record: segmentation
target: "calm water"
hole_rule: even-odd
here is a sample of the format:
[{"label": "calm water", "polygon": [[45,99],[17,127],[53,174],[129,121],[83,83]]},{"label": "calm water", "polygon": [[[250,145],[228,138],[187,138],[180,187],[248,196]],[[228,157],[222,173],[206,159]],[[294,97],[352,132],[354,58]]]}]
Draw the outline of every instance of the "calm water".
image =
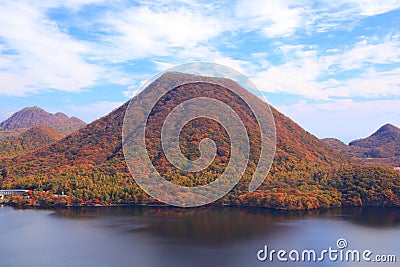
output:
[{"label": "calm water", "polygon": [[[228,208],[220,209],[193,209],[139,208],[91,208],[76,210],[18,210],[7,207],[0,207],[1,240],[0,245],[0,267],[17,266],[93,266],[97,267],[106,266],[263,266],[400,266],[400,209],[345,209],[300,213],[274,212],[269,210],[239,209]],[[331,247],[337,249],[336,242],[340,238],[345,238],[348,243],[348,249],[371,250],[376,254],[396,254],[398,263],[352,263],[327,261],[307,264],[293,263],[261,262],[257,260],[257,252],[266,245],[272,249],[298,250],[311,249],[318,251]]]}]

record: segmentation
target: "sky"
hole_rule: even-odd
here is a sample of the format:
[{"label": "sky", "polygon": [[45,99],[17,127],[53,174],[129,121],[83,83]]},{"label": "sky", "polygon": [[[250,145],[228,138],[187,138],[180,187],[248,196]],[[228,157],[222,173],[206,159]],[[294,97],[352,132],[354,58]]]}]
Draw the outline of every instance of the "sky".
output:
[{"label": "sky", "polygon": [[0,0],[0,122],[25,106],[39,106],[50,112],[63,112],[70,116],[76,116],[88,122],[105,115],[132,97],[143,82],[158,72],[175,65],[195,61],[215,62],[236,69],[248,77],[264,94],[267,102],[291,118],[308,131],[320,138],[335,137],[347,143],[354,139],[366,137],[387,122],[400,127],[400,0],[344,0],[328,1],[261,0],[213,1],[171,0],[136,1],[68,0],[14,1]]}]

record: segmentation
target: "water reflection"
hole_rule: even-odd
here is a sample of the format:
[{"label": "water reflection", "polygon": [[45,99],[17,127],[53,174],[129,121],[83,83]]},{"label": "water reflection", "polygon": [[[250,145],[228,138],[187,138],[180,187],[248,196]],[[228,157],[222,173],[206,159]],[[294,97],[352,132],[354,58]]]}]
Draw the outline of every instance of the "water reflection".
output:
[{"label": "water reflection", "polygon": [[[361,208],[322,210],[305,212],[286,212],[263,209],[221,208],[214,207],[190,209],[135,207],[93,208],[50,210],[16,210],[9,207],[0,208],[0,222],[3,229],[1,238],[7,242],[0,242],[1,266],[60,266],[86,266],[148,266],[152,267],[165,266],[177,267],[182,266],[293,266],[287,263],[257,261],[256,252],[266,244],[275,249],[303,249],[312,248],[318,251],[334,245],[338,238],[346,238],[351,248],[368,249],[382,253],[397,253],[400,237],[400,209],[372,208]],[[295,264],[295,266],[316,266],[321,267],[364,266],[345,263],[324,262],[311,264]],[[392,264],[379,265],[370,266],[397,266]]]},{"label": "water reflection", "polygon": [[347,221],[353,224],[370,227],[387,228],[400,226],[400,209],[380,208],[350,208],[292,212],[288,212],[264,209],[240,208],[196,208],[190,209],[159,207],[115,207],[111,208],[99,207],[93,208],[63,209],[55,211],[54,216],[70,219],[80,220],[101,218],[101,226],[113,229],[125,234],[132,234],[145,233],[169,239],[188,241],[209,245],[222,245],[228,243],[232,244],[262,236],[271,237],[278,233],[287,235],[296,228],[286,222],[319,218],[332,220]]},{"label": "water reflection", "polygon": [[357,225],[361,225],[369,227],[384,228],[389,228],[393,227],[400,226],[400,209],[396,208],[385,208],[371,207],[369,208],[354,208],[344,209],[340,212],[343,218],[344,219],[349,221]]}]

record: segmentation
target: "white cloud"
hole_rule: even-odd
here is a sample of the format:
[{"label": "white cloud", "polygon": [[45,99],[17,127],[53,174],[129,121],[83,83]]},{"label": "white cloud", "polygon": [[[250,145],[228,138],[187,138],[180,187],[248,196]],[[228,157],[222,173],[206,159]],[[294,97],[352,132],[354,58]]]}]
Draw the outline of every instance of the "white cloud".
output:
[{"label": "white cloud", "polygon": [[134,85],[131,85],[127,87],[127,91],[126,89],[123,93],[126,97],[131,98],[132,98],[138,94],[140,90],[139,89],[138,87]]},{"label": "white cloud", "polygon": [[[143,90],[151,83],[151,79],[155,78],[154,77],[154,76],[158,76],[158,74],[143,74],[145,75],[140,75],[140,77],[138,76],[135,82],[127,87],[125,91],[123,91],[124,96],[125,96],[129,99],[134,97],[135,96]],[[165,69],[160,69],[160,71],[163,71]]]},{"label": "white cloud", "polygon": [[[329,53],[322,53],[315,47],[308,47],[304,45],[278,45],[277,52],[281,53],[286,60],[283,64],[271,67],[264,71],[260,71],[253,75],[253,80],[262,91],[277,93],[282,92],[314,99],[327,99],[333,97],[363,97],[367,98],[391,96],[400,96],[400,68],[391,66],[387,69],[379,69],[378,64],[382,67],[400,62],[400,41],[397,35],[390,35],[380,40],[375,40],[371,42],[366,39],[345,50],[341,50],[337,49],[329,51]],[[341,73],[355,70],[359,72],[341,79]]]},{"label": "white cloud", "polygon": [[73,106],[68,107],[70,111],[67,113],[72,115],[84,120],[84,121],[89,122],[93,121],[93,120],[106,115],[123,104],[123,102],[103,101],[99,101],[101,102],[92,103],[82,106],[77,106],[71,105]]},{"label": "white cloud", "polygon": [[29,1],[36,6],[44,8],[48,8],[65,7],[72,10],[77,11],[79,10],[86,5],[95,4],[99,4],[105,2],[104,0],[32,0],[34,1]]},{"label": "white cloud", "polygon": [[236,27],[244,31],[254,30],[260,32],[269,38],[292,36],[297,30],[304,30],[308,33],[316,32],[324,32],[333,29],[343,28],[351,29],[365,17],[372,16],[388,12],[400,8],[400,0],[346,0],[330,1],[326,0],[320,1],[273,0],[269,1],[257,0],[253,1],[239,0],[236,5],[235,10]]},{"label": "white cloud", "polygon": [[372,70],[357,77],[343,80],[330,79],[323,81],[319,81],[319,77],[324,69],[320,64],[313,60],[308,61],[306,60],[304,64],[296,65],[292,63],[287,63],[276,67],[272,67],[266,71],[257,73],[252,80],[258,87],[261,91],[276,93],[285,93],[292,94],[311,99],[328,99],[334,97],[352,97],[373,98],[391,96],[395,96],[400,97],[400,68],[395,69],[388,71],[382,71],[378,72]]},{"label": "white cloud", "polygon": [[327,88],[325,91],[326,95],[332,96],[351,97],[376,98],[380,97],[393,96],[400,97],[400,67],[389,71],[385,71],[377,72],[373,70],[369,71],[358,77],[353,78],[342,81],[330,81],[326,82]]},{"label": "white cloud", "polygon": [[132,59],[144,58],[154,56],[170,56],[175,55],[180,50],[189,50],[219,35],[222,31],[222,27],[219,20],[201,13],[201,9],[197,10],[188,9],[183,7],[159,10],[146,7],[133,7],[122,12],[117,15],[111,13],[103,22],[109,31],[107,37],[104,37],[105,50],[106,60],[117,62],[123,62]]},{"label": "white cloud", "polygon": [[[23,2],[5,1],[0,2],[0,37],[3,42],[3,52],[0,62],[0,94],[7,95],[24,95],[30,92],[39,92],[42,90],[51,89],[67,91],[79,91],[83,88],[94,85],[102,71],[101,67],[88,63],[84,60],[82,55],[88,52],[88,48],[85,43],[73,39],[68,35],[60,31],[57,26],[53,22],[48,20],[44,14],[38,9]],[[11,52],[4,54],[5,48]]]},{"label": "white cloud", "polygon": [[[186,49],[178,54],[172,59],[167,62],[161,61],[154,61],[157,67],[157,70],[162,71],[173,66],[190,62],[210,62],[224,65],[234,69],[246,75],[249,74],[256,69],[256,64],[248,60],[237,59],[225,55],[221,52],[208,46],[203,45],[199,45],[190,49]],[[265,61],[260,61],[265,64]]]},{"label": "white cloud", "polygon": [[304,11],[302,7],[295,6],[291,5],[291,1],[281,0],[264,1],[260,0],[253,1],[239,0],[235,8],[236,17],[239,21],[238,22],[239,26],[253,30],[257,30],[269,37],[274,37],[287,36],[293,34],[297,28],[303,26],[304,20],[302,14]]},{"label": "white cloud", "polygon": [[321,93],[319,85],[316,81],[321,71],[320,65],[313,59],[306,60],[297,64],[294,62],[289,62],[279,66],[270,67],[267,71],[258,72],[252,80],[256,84],[259,89],[263,91],[276,93],[281,92],[304,96],[310,98],[322,98],[327,97]]},{"label": "white cloud", "polygon": [[400,8],[400,0],[343,0],[331,1],[327,0],[317,1],[318,2],[308,1],[303,2],[305,12],[302,14],[306,21],[307,31],[311,32],[315,31],[320,32],[325,32],[331,29],[342,29],[351,30],[365,17],[381,14]]},{"label": "white cloud", "polygon": [[335,137],[347,143],[355,139],[362,138],[370,135],[381,126],[387,123],[391,123],[400,126],[400,113],[399,115],[400,100],[374,100],[363,102],[357,102],[351,99],[341,99],[315,104],[303,100],[296,104],[287,106],[282,105],[277,107],[279,110],[293,119],[306,129],[321,138],[331,137]]},{"label": "white cloud", "polygon": [[[360,17],[384,13],[400,7],[400,1],[349,0],[312,2],[287,0],[257,1],[238,0],[235,5],[218,2],[207,3],[189,0],[173,1],[169,0],[143,1],[134,6],[117,1],[107,4],[102,0],[53,0],[24,2],[4,1],[0,2],[0,54],[0,95],[23,95],[44,90],[60,90],[76,92],[102,81],[126,85],[134,83],[137,79],[130,77],[124,67],[127,62],[135,64],[137,60],[144,59],[156,63],[159,68],[172,64],[201,60],[210,61],[227,65],[247,75],[254,73],[254,81],[265,91],[293,93],[311,98],[325,99],[332,96],[346,96],[357,95],[357,91],[349,88],[356,83],[362,83],[370,74],[377,82],[384,82],[376,95],[396,94],[395,76],[398,72],[369,71],[358,77],[344,81],[334,78],[323,80],[324,75],[347,70],[358,69],[375,64],[399,63],[399,38],[391,36],[381,42],[370,39],[364,39],[345,51],[341,48],[322,56],[317,47],[283,44],[280,51],[286,61],[280,65],[272,66],[263,53],[239,57],[223,50],[222,46],[229,45],[226,36],[232,36],[232,49],[242,33],[255,32],[262,33],[257,38],[291,37],[298,31],[311,31],[336,27],[344,21],[358,21]],[[103,5],[102,10],[88,24],[96,28],[96,40],[86,41],[78,40],[68,33],[68,22],[65,30],[61,30],[58,25],[47,17],[48,8],[64,7],[71,11],[77,11],[91,4]],[[132,90],[128,89],[123,93],[130,96]],[[349,23],[344,23],[347,28]]]},{"label": "white cloud", "polygon": [[0,110],[0,123],[9,118],[14,112],[7,110],[2,110],[4,109]]},{"label": "white cloud", "polygon": [[384,13],[400,8],[400,1],[398,0],[344,0],[340,1],[331,1],[334,2],[341,2],[345,4],[349,4],[352,7],[359,11],[361,15],[370,16]]},{"label": "white cloud", "polygon": [[400,62],[400,41],[398,36],[391,36],[389,35],[382,41],[378,43],[371,43],[366,39],[356,44],[353,48],[346,52],[337,59],[337,64],[340,64],[341,68],[346,69],[346,70],[359,68],[363,67],[367,64],[387,64],[396,63]]},{"label": "white cloud", "polygon": [[[378,116],[387,113],[398,113],[400,105],[400,100],[373,100],[361,102],[356,101],[348,98],[349,99],[340,99],[325,101],[321,103],[310,103],[307,101],[303,100],[296,104],[288,106],[281,106],[281,108],[286,110],[293,109],[299,112],[313,112],[336,111],[339,113],[348,115],[352,113],[356,114],[358,113],[362,113],[367,116],[373,115]],[[398,114],[398,115],[400,119],[400,114]]]}]

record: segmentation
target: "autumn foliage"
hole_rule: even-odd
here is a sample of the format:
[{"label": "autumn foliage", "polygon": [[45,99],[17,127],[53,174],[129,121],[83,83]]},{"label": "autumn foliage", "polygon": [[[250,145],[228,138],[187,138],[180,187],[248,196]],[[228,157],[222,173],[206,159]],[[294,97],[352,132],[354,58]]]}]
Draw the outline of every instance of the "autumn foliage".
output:
[{"label": "autumn foliage", "polygon": [[[400,172],[381,167],[366,167],[353,162],[341,153],[307,132],[298,125],[275,109],[271,107],[275,120],[277,135],[277,145],[275,159],[270,171],[261,187],[256,192],[248,192],[248,186],[256,166],[259,153],[260,136],[255,119],[243,102],[235,95],[211,86],[178,88],[159,102],[149,120],[153,125],[146,130],[146,142],[150,158],[159,171],[171,182],[187,186],[210,183],[221,174],[229,161],[230,151],[229,137],[217,122],[205,119],[194,120],[185,126],[181,133],[180,140],[181,149],[187,158],[192,159],[199,157],[198,143],[204,138],[212,138],[217,146],[217,156],[213,163],[203,171],[191,173],[178,170],[169,163],[162,151],[159,130],[163,120],[172,108],[186,99],[207,95],[229,104],[239,115],[247,130],[251,144],[250,162],[239,184],[215,205],[227,205],[252,206],[282,209],[310,209],[349,206],[400,206]],[[139,188],[131,176],[125,163],[121,142],[123,118],[128,104],[126,103],[108,115],[97,120],[63,139],[48,146],[12,159],[4,159],[0,166],[1,188],[25,188],[37,191],[47,191],[57,195],[64,191],[68,198],[68,205],[105,204],[150,204],[154,202],[144,191]],[[177,73],[166,73],[147,88],[144,93],[167,86],[171,79],[187,80],[187,74]],[[239,86],[230,80],[224,80],[231,86]],[[265,102],[259,100],[258,104],[267,107]],[[46,204],[52,205],[51,198]],[[38,196],[36,201],[42,197]]]}]

